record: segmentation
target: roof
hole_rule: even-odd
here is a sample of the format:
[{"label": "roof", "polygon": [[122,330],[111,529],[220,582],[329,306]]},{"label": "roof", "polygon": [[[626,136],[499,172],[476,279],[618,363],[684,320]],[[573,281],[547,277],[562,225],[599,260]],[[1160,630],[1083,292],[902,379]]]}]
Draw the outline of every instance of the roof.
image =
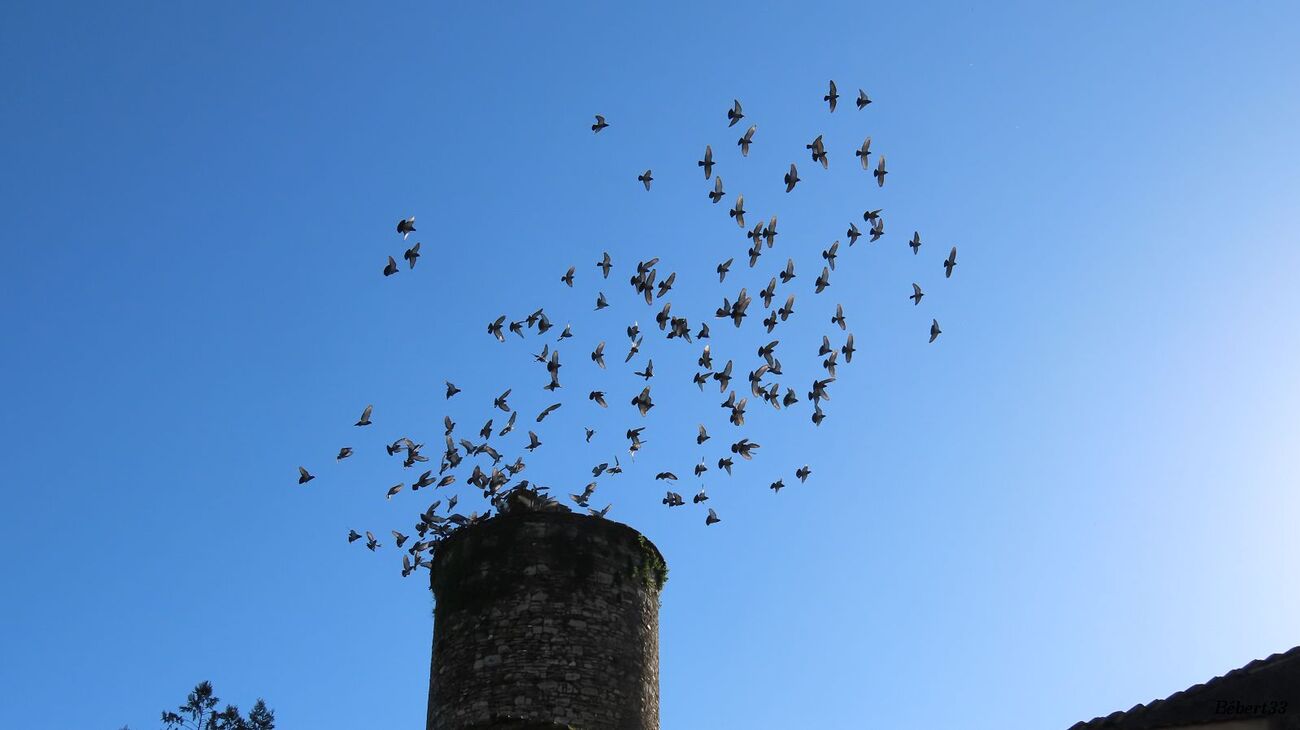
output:
[{"label": "roof", "polygon": [[1300,645],[1287,651],[1256,660],[1239,668],[1161,699],[1073,725],[1069,730],[1151,730],[1168,727],[1269,717],[1288,722],[1276,725],[1285,728],[1300,727]]}]

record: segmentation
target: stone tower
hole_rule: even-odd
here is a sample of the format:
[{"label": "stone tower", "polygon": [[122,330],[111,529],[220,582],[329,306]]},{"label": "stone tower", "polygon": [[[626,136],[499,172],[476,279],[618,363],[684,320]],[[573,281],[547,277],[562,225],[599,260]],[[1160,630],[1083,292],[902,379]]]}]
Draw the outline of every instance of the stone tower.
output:
[{"label": "stone tower", "polygon": [[431,584],[436,603],[426,730],[463,730],[470,728],[658,730],[658,597],[668,570],[658,549],[632,527],[598,517],[576,514],[554,502],[509,505],[497,516],[459,529],[439,545],[432,563]]}]

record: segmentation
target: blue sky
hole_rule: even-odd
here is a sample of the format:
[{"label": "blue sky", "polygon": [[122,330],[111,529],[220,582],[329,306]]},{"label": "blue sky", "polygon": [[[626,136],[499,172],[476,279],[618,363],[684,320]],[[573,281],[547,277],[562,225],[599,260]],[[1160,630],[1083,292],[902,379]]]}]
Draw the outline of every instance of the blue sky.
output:
[{"label": "blue sky", "polygon": [[[625,284],[633,260],[656,255],[680,275],[671,301],[695,322],[744,283],[754,292],[793,255],[801,313],[777,334],[790,380],[803,395],[833,303],[843,302],[860,351],[833,387],[825,424],[755,406],[743,431],[687,382],[697,348],[646,337],[659,374],[646,451],[596,499],[658,543],[672,568],[660,618],[663,727],[1059,727],[1157,698],[1300,641],[1297,572],[1297,307],[1300,67],[1291,36],[1300,14],[1290,3],[1001,4],[556,4],[216,5],[23,2],[0,8],[1,184],[5,474],[0,727],[148,728],[202,678],[243,707],[263,695],[286,727],[419,727],[425,709],[432,602],[423,581],[400,579],[392,553],[378,557],[342,540],[348,529],[407,527],[426,500],[383,490],[412,476],[376,450],[404,433],[437,443],[444,413],[475,432],[498,391],[514,385],[522,420],[550,401],[528,356],[541,341],[495,343],[485,323],[542,306],[579,335],[565,346],[564,393],[525,475],[558,488],[586,483],[586,467],[621,451],[635,381],[622,370],[597,374],[584,356],[597,338],[622,355],[624,325],[654,319]],[[654,470],[688,472],[699,456],[693,426],[705,419],[720,449],[742,431],[764,447],[732,477],[705,476],[722,524],[706,530],[699,510],[662,508]],[[693,163],[710,142],[729,191],[782,222],[777,248],[719,288],[712,266],[746,247]],[[887,237],[845,250],[829,293],[812,295],[821,250],[867,207],[886,208]],[[404,250],[393,223],[414,213],[424,256],[416,270],[382,278],[384,258]],[[740,159],[723,113],[736,97],[759,128],[752,156]],[[892,171],[880,190],[848,154],[869,133]],[[757,346],[756,321],[739,335],[710,318],[718,350]],[[581,399],[593,381],[618,394],[617,415],[597,414]],[[814,477],[773,496],[766,483],[807,462]],[[814,170],[802,145],[824,132],[831,169]],[[591,265],[604,249],[623,267],[598,285]],[[787,197],[778,180],[793,160],[806,180]],[[830,77],[845,96],[832,116],[820,101]],[[962,251],[957,272],[945,281],[939,264],[951,244]],[[376,404],[373,433],[350,426],[366,403]],[[877,102],[861,113],[848,102],[860,86]],[[451,405],[442,400],[443,378],[466,389]],[[918,308],[906,300],[913,280],[930,293]],[[903,244],[913,229],[927,242],[915,258]],[[570,263],[579,267],[573,291],[556,281]],[[611,310],[591,312],[597,288],[611,295]],[[596,138],[588,128],[597,112],[614,125]],[[305,489],[295,483],[299,463],[319,476]],[[934,346],[925,342],[931,316],[945,329]],[[332,455],[345,444],[359,455],[337,466]],[[650,194],[634,177],[655,168]]]}]

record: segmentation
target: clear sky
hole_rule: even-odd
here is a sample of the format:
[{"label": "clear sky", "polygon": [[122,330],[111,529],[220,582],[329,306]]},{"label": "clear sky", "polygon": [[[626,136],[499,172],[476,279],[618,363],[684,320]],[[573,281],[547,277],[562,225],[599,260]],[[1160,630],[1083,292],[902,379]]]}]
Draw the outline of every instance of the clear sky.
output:
[{"label": "clear sky", "polygon": [[[427,692],[432,600],[422,579],[401,580],[391,546],[377,556],[343,540],[348,530],[408,527],[427,499],[383,491],[414,476],[378,450],[401,434],[438,446],[444,413],[476,432],[497,392],[513,385],[523,425],[546,403],[545,373],[527,359],[542,341],[496,343],[483,330],[490,319],[543,307],[578,335],[565,345],[562,402],[524,476],[568,490],[587,482],[589,465],[623,452],[636,380],[621,368],[598,373],[584,355],[599,338],[621,359],[627,322],[653,328],[653,310],[631,298],[629,264],[654,255],[679,276],[671,301],[696,323],[743,283],[756,292],[790,255],[799,258],[799,314],[777,333],[789,379],[803,397],[833,302],[843,303],[860,352],[833,387],[825,424],[755,404],[743,430],[688,382],[697,347],[646,337],[659,372],[644,454],[595,498],[659,544],[672,568],[660,614],[664,728],[1056,728],[1160,697],[1300,641],[1297,326],[1300,76],[1296,4],[1199,2],[870,5],[859,3],[382,3],[7,3],[0,7],[0,285],[4,376],[0,728],[148,728],[202,678],[241,707],[265,696],[285,728],[421,727]],[[719,287],[712,266],[746,247],[694,164],[710,142],[731,195],[744,192],[754,215],[780,214],[782,236],[772,252]],[[655,470],[684,472],[743,433],[764,447],[732,476],[704,475],[723,523],[706,529],[699,507],[663,508]],[[821,250],[867,207],[886,208],[886,238],[842,250],[830,291],[812,295]],[[380,277],[385,258],[404,250],[393,224],[415,214],[424,256],[416,270]],[[759,127],[752,156],[740,159],[723,113],[734,97]],[[738,336],[708,318],[742,373],[753,366],[758,316]],[[892,170],[882,191],[849,155],[867,133]],[[814,476],[774,496],[765,486],[806,462]],[[824,132],[831,169],[814,169],[802,145]],[[602,415],[582,398],[598,381],[616,402]],[[807,181],[787,197],[778,181],[793,160]],[[831,77],[845,96],[832,116],[820,100]],[[593,279],[600,250],[616,257],[609,283]],[[952,280],[939,265],[951,244],[962,252]],[[376,404],[370,431],[351,426],[366,403]],[[692,441],[701,420],[716,434],[704,450]],[[465,389],[450,405],[441,396],[444,377]],[[850,102],[860,86],[876,101],[861,113]],[[930,293],[916,308],[906,299],[915,280]],[[556,280],[570,263],[579,266],[574,290]],[[926,243],[917,257],[903,243],[916,229]],[[593,137],[593,113],[614,125]],[[614,306],[591,312],[599,288]],[[319,476],[299,488],[300,463]],[[650,194],[634,177],[654,168]],[[931,316],[945,333],[926,344]],[[335,465],[341,445],[359,454]]]}]

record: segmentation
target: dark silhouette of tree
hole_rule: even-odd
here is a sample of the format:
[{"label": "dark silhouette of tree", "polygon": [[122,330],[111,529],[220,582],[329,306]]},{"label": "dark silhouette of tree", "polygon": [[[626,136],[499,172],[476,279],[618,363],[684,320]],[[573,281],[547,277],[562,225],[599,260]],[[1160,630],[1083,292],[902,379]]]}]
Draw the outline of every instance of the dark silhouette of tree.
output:
[{"label": "dark silhouette of tree", "polygon": [[175,711],[162,711],[161,720],[167,730],[274,730],[274,713],[266,707],[265,703],[260,697],[246,718],[242,716],[236,706],[227,704],[223,710],[218,711],[219,698],[215,696],[210,682],[202,681],[188,696],[186,702]]}]

